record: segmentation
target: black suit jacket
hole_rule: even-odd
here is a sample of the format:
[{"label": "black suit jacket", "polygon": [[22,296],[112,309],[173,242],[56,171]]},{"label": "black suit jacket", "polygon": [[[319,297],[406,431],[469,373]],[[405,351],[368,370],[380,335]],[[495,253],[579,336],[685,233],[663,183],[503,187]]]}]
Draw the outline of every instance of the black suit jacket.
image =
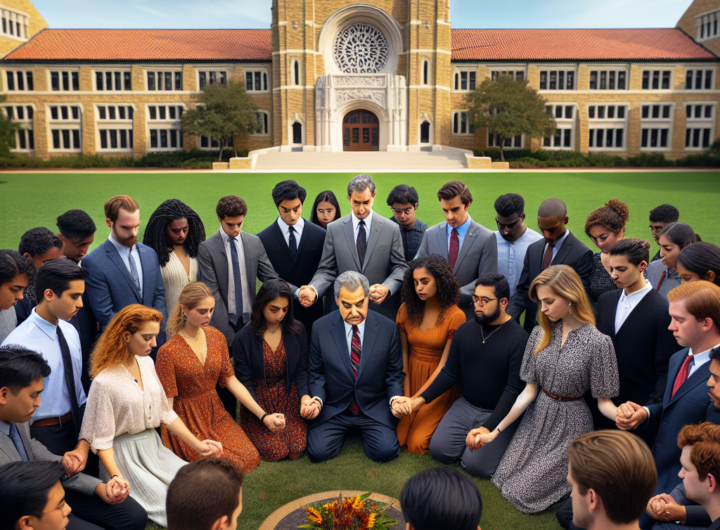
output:
[{"label": "black suit jacket", "polygon": [[[322,254],[326,230],[306,220],[303,229],[295,259],[291,257],[288,246],[281,229],[276,221],[257,235],[261,240],[271,264],[280,278],[292,285],[301,286],[309,284],[318,268]],[[308,308],[303,307],[298,300],[294,300],[293,305],[294,317],[305,325],[308,340],[313,323],[323,316],[323,305],[319,303],[314,304]]]},{"label": "black suit jacket", "polygon": [[[543,253],[546,243],[543,238],[529,245],[525,257],[523,270],[515,292],[511,298],[507,310],[518,322],[522,312],[526,311],[524,327],[530,333],[537,323],[536,319],[538,307],[528,296],[529,289],[532,282],[540,273],[542,268]],[[551,265],[558,265],[563,264],[572,267],[578,274],[587,291],[588,282],[593,266],[593,252],[570,232],[567,236],[552,262]]]}]

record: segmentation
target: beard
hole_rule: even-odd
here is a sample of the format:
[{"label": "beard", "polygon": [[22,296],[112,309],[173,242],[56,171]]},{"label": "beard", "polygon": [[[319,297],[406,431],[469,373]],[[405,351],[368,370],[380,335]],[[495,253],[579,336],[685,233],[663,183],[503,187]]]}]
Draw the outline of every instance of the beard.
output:
[{"label": "beard", "polygon": [[499,317],[501,312],[499,305],[496,310],[492,314],[484,313],[482,317],[479,317],[475,312],[475,321],[479,324],[484,325],[488,325]]}]

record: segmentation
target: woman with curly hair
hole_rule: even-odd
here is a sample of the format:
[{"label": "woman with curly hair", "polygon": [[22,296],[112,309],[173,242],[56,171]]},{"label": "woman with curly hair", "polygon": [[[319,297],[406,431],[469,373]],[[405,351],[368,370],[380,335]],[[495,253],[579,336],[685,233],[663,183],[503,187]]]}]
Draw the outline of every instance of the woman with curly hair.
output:
[{"label": "woman with curly hair", "polygon": [[178,302],[179,296],[186,284],[197,280],[198,275],[197,256],[199,244],[206,239],[204,226],[197,213],[191,208],[181,201],[176,199],[169,199],[162,203],[153,213],[150,218],[144,234],[143,243],[156,251],[161,268],[161,273],[165,287],[166,306],[168,314],[172,313]]},{"label": "woman with curly hair", "polygon": [[614,244],[623,239],[625,234],[625,227],[629,217],[629,210],[627,205],[615,199],[611,199],[602,207],[591,212],[587,218],[585,226],[585,232],[600,250],[594,257],[594,264],[590,277],[587,292],[592,302],[596,303],[600,295],[618,288],[611,276],[609,261],[610,252]]},{"label": "woman with curly hair", "polygon": [[[460,296],[460,286],[447,261],[442,256],[434,254],[411,262],[405,274],[401,291],[402,303],[396,320],[400,333],[405,377],[404,396],[417,397],[429,387],[446,364],[453,335],[466,320],[465,313],[457,306]],[[409,453],[427,454],[433,433],[445,414],[460,396],[459,388],[453,387],[441,396],[401,420],[397,430],[400,446],[407,446]]]}]

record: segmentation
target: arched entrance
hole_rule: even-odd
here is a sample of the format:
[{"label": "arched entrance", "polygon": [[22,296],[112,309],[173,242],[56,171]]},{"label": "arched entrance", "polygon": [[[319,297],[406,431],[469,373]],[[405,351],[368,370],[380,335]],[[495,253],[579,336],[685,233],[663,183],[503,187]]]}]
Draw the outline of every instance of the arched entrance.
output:
[{"label": "arched entrance", "polygon": [[343,151],[379,151],[379,120],[375,114],[366,110],[354,110],[345,115],[343,122]]}]

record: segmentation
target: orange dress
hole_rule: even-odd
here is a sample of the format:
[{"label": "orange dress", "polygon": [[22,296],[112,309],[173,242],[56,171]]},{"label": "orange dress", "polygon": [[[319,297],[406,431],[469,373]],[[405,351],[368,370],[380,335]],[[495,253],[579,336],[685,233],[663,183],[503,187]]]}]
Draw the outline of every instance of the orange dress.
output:
[{"label": "orange dress", "polygon": [[[426,332],[408,323],[406,304],[400,307],[396,321],[401,332],[407,335],[409,351],[407,372],[410,386],[410,397],[414,396],[428,380],[439,364],[447,341],[452,338],[455,332],[467,320],[464,312],[456,305],[447,309],[442,322]],[[398,440],[401,446],[407,445],[408,451],[415,454],[428,454],[431,437],[444,415],[461,395],[460,390],[456,385],[436,399],[415,412],[401,419],[397,429]]]},{"label": "orange dress", "polygon": [[[204,366],[182,336],[176,334],[160,348],[157,356],[156,371],[168,398],[174,398],[173,409],[188,428],[199,440],[211,439],[222,443],[225,456],[232,460],[235,465],[245,473],[253,470],[260,462],[260,455],[243,430],[225,409],[216,391],[216,385],[224,388],[226,379],[234,374],[225,337],[220,331],[211,327],[204,327],[207,344],[207,356]],[[162,439],[164,444],[182,459],[191,462],[202,458],[196,451],[162,426]]]}]

